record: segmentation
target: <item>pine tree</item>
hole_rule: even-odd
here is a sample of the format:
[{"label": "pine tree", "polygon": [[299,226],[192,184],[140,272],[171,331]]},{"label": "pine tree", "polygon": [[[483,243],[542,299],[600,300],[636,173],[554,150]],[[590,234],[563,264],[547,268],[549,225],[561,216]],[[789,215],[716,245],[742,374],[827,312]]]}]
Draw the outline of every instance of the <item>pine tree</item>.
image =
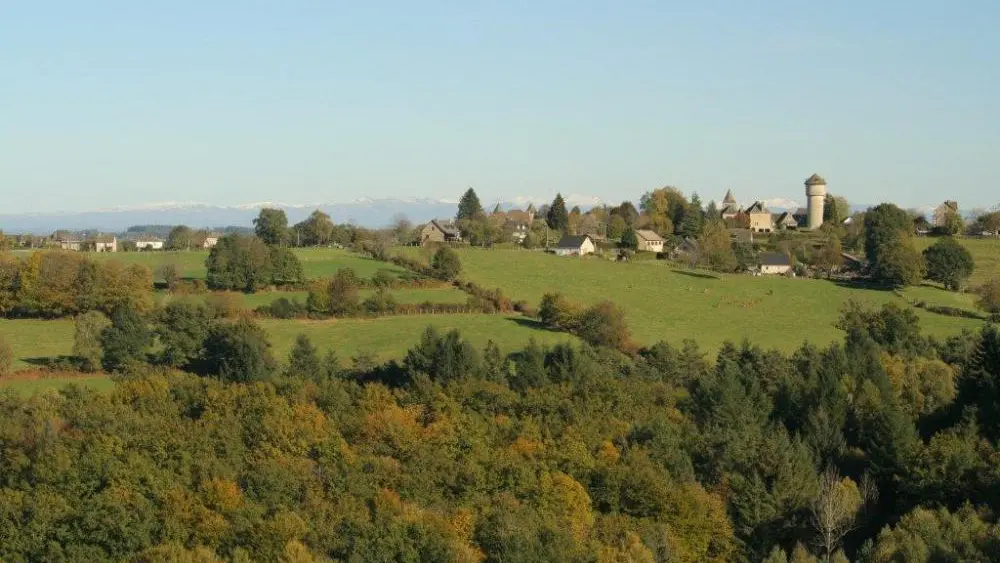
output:
[{"label": "pine tree", "polygon": [[680,225],[680,234],[686,237],[697,238],[701,233],[705,219],[701,201],[697,193],[694,193],[684,212],[683,218]]},{"label": "pine tree", "polygon": [[470,187],[463,195],[460,200],[456,217],[457,221],[482,219],[485,215],[480,201],[474,190]]},{"label": "pine tree", "polygon": [[322,378],[324,370],[316,348],[305,334],[299,334],[293,347],[289,355],[287,375],[317,381]]},{"label": "pine tree", "polygon": [[557,194],[550,207],[546,218],[548,226],[552,229],[563,232],[567,230],[569,223],[568,213],[566,207],[565,202],[561,194]]},{"label": "pine tree", "polygon": [[632,250],[634,251],[638,249],[638,239],[635,231],[631,229],[627,229],[622,235],[618,245],[622,249]]}]

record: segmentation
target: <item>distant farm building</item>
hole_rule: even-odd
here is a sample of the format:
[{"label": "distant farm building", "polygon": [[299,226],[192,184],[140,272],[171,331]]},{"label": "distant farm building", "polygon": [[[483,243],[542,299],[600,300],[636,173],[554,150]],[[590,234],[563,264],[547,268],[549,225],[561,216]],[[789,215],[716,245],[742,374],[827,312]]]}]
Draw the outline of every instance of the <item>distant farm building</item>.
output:
[{"label": "distant farm building", "polygon": [[117,237],[110,235],[101,235],[88,242],[88,247],[95,252],[118,252],[118,242]]},{"label": "distant farm building", "polygon": [[205,249],[209,249],[213,248],[217,245],[220,238],[222,238],[222,235],[217,233],[211,233],[205,236],[202,246]]},{"label": "distant farm building", "polygon": [[746,210],[749,220],[749,227],[751,231],[759,233],[768,233],[774,230],[773,217],[771,213],[762,201],[757,201]]},{"label": "distant farm building", "polygon": [[781,253],[769,252],[764,252],[759,255],[760,267],[761,274],[768,275],[784,275],[791,271],[793,267],[791,260],[787,255]]},{"label": "distant farm building", "polygon": [[461,241],[461,236],[459,230],[453,225],[436,220],[432,220],[421,229],[420,241],[422,245],[435,243],[456,242]]},{"label": "distant farm building", "polygon": [[638,251],[658,252],[657,253],[664,251],[663,250],[665,240],[652,230],[641,229],[636,231],[636,236],[638,243]]},{"label": "distant farm building", "polygon": [[157,237],[147,236],[141,236],[135,240],[136,249],[140,251],[163,250],[165,242],[163,239]]},{"label": "distant farm building", "polygon": [[563,256],[581,256],[594,253],[596,251],[596,247],[593,241],[589,235],[564,235],[553,250],[556,255]]}]

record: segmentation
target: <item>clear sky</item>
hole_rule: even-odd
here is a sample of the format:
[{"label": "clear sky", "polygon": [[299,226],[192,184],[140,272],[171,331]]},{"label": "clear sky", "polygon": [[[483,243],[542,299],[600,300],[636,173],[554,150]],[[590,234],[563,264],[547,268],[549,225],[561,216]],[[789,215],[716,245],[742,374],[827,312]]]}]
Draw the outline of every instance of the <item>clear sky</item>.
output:
[{"label": "clear sky", "polygon": [[890,200],[913,206],[957,198],[964,208],[1000,202],[995,180],[1000,144],[1000,3],[995,0],[687,1],[433,1],[73,0],[0,2],[0,199],[3,212],[79,210],[166,201],[236,204],[257,201],[296,203],[347,201],[362,197],[456,198],[471,184],[486,204],[519,196],[551,197],[557,192],[593,195],[615,202],[667,184],[717,200],[731,187],[741,201],[779,196],[804,201],[802,181],[815,171],[827,178],[830,190],[860,204]]}]

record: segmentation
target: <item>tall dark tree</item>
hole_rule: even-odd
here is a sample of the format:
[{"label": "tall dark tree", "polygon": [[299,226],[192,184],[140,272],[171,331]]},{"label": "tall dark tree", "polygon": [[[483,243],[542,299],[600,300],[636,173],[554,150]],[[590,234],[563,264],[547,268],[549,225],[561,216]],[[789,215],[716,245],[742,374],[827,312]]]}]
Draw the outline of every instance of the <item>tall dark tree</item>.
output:
[{"label": "tall dark tree", "polygon": [[271,208],[265,208],[260,211],[258,216],[254,221],[255,233],[265,244],[277,246],[285,243],[288,236],[288,221],[284,210]]},{"label": "tall dark tree", "polygon": [[864,249],[869,260],[877,260],[880,248],[888,247],[890,242],[896,240],[906,239],[910,236],[913,226],[912,220],[906,211],[891,203],[883,203],[867,211],[864,216]]},{"label": "tall dark tree", "polygon": [[289,376],[295,377],[299,377],[311,380],[318,381],[323,378],[325,369],[316,348],[305,334],[299,334],[289,355],[287,372]]},{"label": "tall dark tree", "polygon": [[626,229],[622,235],[618,244],[619,248],[634,251],[638,249],[638,239],[635,230],[631,229]]},{"label": "tall dark tree", "polygon": [[639,217],[639,212],[631,202],[627,201],[623,201],[622,203],[610,210],[610,216],[618,216],[622,218],[627,226],[633,226]]},{"label": "tall dark tree", "polygon": [[569,223],[569,218],[565,202],[561,194],[557,194],[548,211],[546,218],[546,222],[551,229],[564,232],[568,229]]},{"label": "tall dark tree", "polygon": [[912,220],[907,212],[893,204],[883,203],[869,210],[864,216],[865,252],[871,264],[871,275],[874,280],[885,285],[898,287],[914,284],[923,277],[924,261],[912,244],[912,235],[913,225]]},{"label": "tall dark tree", "polygon": [[934,245],[924,250],[923,254],[927,267],[927,278],[943,284],[949,289],[956,291],[960,289],[963,284],[971,275],[974,269],[974,261],[971,253],[954,239],[949,236],[938,240]]},{"label": "tall dark tree", "polygon": [[269,379],[274,373],[277,365],[270,351],[271,346],[263,329],[249,319],[241,319],[233,323],[221,323],[214,326],[209,332],[204,344],[205,361],[202,370],[204,374],[218,377],[226,381],[237,382],[263,381]]},{"label": "tall dark tree", "polygon": [[705,219],[701,200],[697,193],[693,193],[690,200],[685,209],[680,223],[679,234],[686,237],[696,238],[701,234]]},{"label": "tall dark tree", "polygon": [[107,371],[117,371],[145,360],[144,354],[146,350],[152,343],[152,335],[145,319],[131,304],[124,304],[115,308],[111,315],[111,325],[103,330],[101,334],[101,347],[103,351],[102,364]]},{"label": "tall dark tree", "polygon": [[478,197],[474,189],[470,187],[463,195],[459,201],[458,210],[456,217],[456,221],[471,220],[478,220],[485,217],[485,213]]},{"label": "tall dark tree", "polygon": [[1000,440],[1000,330],[994,325],[990,325],[982,330],[977,345],[972,354],[964,376],[959,381],[959,394],[955,404],[961,407],[975,407],[979,423],[985,434],[993,440]]},{"label": "tall dark tree", "polygon": [[186,366],[201,355],[202,347],[209,330],[211,322],[211,313],[205,305],[185,302],[171,302],[156,315],[155,330],[161,346],[160,357],[164,364],[176,367]]}]

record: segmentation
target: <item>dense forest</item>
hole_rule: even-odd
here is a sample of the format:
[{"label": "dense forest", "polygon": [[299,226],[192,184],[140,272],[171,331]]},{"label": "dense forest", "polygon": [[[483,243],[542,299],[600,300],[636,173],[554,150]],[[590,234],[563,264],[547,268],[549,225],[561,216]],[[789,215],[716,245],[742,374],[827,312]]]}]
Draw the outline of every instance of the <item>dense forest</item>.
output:
[{"label": "dense forest", "polygon": [[142,346],[125,342],[175,320],[148,320],[119,308],[102,334],[105,364],[117,370],[115,390],[106,394],[75,387],[25,398],[8,391],[0,395],[0,553],[2,561],[652,561],[857,561],[874,562],[988,561],[1000,551],[1000,531],[994,515],[1000,504],[1000,334],[994,326],[939,342],[922,336],[913,313],[890,306],[876,311],[849,305],[840,318],[845,340],[822,349],[806,343],[791,356],[745,344],[727,345],[710,358],[692,341],[625,352],[606,347],[530,345],[507,356],[492,344],[479,351],[457,334],[427,330],[403,361],[379,365],[361,357],[348,369],[301,337],[287,361],[275,360],[262,333],[250,320],[216,320],[202,329],[162,331],[162,353],[184,351],[174,362],[133,361]]}]

